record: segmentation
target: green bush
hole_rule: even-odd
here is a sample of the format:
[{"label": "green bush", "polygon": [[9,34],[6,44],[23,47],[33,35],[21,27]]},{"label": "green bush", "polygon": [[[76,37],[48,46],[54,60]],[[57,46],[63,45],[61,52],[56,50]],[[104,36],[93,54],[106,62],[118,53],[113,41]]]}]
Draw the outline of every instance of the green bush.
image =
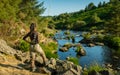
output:
[{"label": "green bush", "polygon": [[88,69],[89,72],[94,71],[92,70],[99,71],[104,70],[106,69],[97,63],[93,63]]},{"label": "green bush", "polygon": [[49,37],[53,37],[54,35],[55,34],[51,33],[50,32]]},{"label": "green bush", "polygon": [[73,34],[71,37],[73,44],[75,41],[75,36]]},{"label": "green bush", "polygon": [[51,42],[47,44],[44,44],[40,43],[40,45],[45,52],[46,56],[46,57],[50,59],[51,58],[58,58],[58,55],[53,53],[54,50],[57,50],[58,45],[56,43],[52,42]]},{"label": "green bush", "polygon": [[112,41],[113,43],[113,47],[115,47],[116,49],[116,46],[119,50],[120,46],[120,37],[113,37]]},{"label": "green bush", "polygon": [[89,72],[93,71],[97,71],[98,72],[102,70],[106,70],[107,69],[101,66],[97,63],[96,62],[94,63],[91,65],[90,64],[90,68],[89,66],[86,70],[83,71],[83,75],[88,75]]},{"label": "green bush", "polygon": [[70,35],[70,31],[68,30],[63,33],[66,35]]},{"label": "green bush", "polygon": [[79,53],[81,51],[82,47],[81,46],[77,46],[76,52]]},{"label": "green bush", "polygon": [[67,60],[73,62],[74,64],[79,65],[79,61],[78,58],[72,57],[71,57]]},{"label": "green bush", "polygon": [[87,40],[91,38],[91,34],[89,33],[84,33],[82,34],[83,38]]},{"label": "green bush", "polygon": [[24,40],[20,40],[18,46],[17,44],[17,49],[24,51],[24,52],[29,51],[29,45],[30,47],[29,43],[25,42]]},{"label": "green bush", "polygon": [[120,37],[107,36],[105,36],[104,39],[105,43],[110,47],[114,49],[119,50],[120,48]]},{"label": "green bush", "polygon": [[98,34],[95,38],[97,42],[103,42],[104,38],[104,36],[102,34]]}]

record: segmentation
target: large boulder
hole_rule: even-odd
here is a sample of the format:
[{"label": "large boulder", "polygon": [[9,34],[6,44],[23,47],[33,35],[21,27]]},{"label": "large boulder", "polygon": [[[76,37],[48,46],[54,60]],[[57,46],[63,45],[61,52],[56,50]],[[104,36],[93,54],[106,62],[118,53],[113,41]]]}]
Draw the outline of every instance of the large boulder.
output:
[{"label": "large boulder", "polygon": [[66,47],[61,47],[59,50],[63,52],[67,52],[68,50],[68,48]]},{"label": "large boulder", "polygon": [[96,45],[92,43],[90,43],[89,42],[88,47],[94,47]]},{"label": "large boulder", "polygon": [[82,71],[82,67],[74,64],[73,63],[69,61],[64,61],[60,60],[56,59],[58,60],[52,58],[51,60],[50,58],[50,63],[48,65],[47,69],[51,71],[49,72],[53,72],[50,74],[56,73],[56,75],[70,75],[68,74],[73,75],[81,75]]},{"label": "large boulder", "polygon": [[15,50],[9,46],[7,45],[6,41],[5,41],[1,39],[0,40],[0,53],[7,54],[8,55],[12,55],[16,54],[16,50]]}]

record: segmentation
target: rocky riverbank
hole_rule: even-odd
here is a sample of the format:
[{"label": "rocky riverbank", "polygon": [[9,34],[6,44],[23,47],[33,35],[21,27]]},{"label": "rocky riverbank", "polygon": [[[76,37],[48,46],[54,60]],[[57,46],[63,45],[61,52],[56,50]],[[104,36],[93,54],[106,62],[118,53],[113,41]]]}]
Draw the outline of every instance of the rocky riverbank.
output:
[{"label": "rocky riverbank", "polygon": [[[36,61],[37,70],[35,72],[31,72],[30,69],[29,60],[30,62],[29,53],[30,52],[21,52],[20,50],[16,50],[7,45],[7,44],[4,40],[0,40],[0,75],[116,75],[113,73],[117,72],[115,71],[109,67],[108,70],[106,67],[106,70],[94,71],[96,70],[89,71],[86,69],[81,67],[81,66],[73,64],[72,62],[65,60],[64,61],[62,60],[52,58],[47,61],[49,61],[47,66],[44,66],[42,65],[43,61],[40,56],[37,56]],[[86,72],[88,73],[85,73]]]},{"label": "rocky riverbank", "polygon": [[37,70],[34,73],[30,71],[30,67],[29,63],[30,59],[29,56],[29,52],[24,52],[24,53],[18,50],[16,50],[7,45],[7,44],[4,40],[0,40],[0,75],[6,74],[7,75],[42,75],[46,74],[51,75],[57,74],[55,75],[78,75],[82,73],[82,67],[77,65],[74,65],[72,62],[68,61],[64,61],[57,59],[52,58],[48,60],[49,62],[47,66],[44,66],[42,65],[43,61],[40,56],[37,56],[36,61]]}]

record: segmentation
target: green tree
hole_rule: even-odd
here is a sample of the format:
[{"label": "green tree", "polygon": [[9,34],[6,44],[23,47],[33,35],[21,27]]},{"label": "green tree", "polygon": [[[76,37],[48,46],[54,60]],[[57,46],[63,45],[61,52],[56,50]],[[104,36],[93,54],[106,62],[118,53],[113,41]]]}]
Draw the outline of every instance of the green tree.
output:
[{"label": "green tree", "polygon": [[19,10],[18,4],[20,4],[21,0],[1,0],[0,3],[0,20],[1,22],[11,20],[11,19],[15,20],[16,18],[16,16]]},{"label": "green tree", "polygon": [[85,21],[76,21],[74,24],[73,29],[78,30],[80,30],[81,27],[87,24],[86,23]]},{"label": "green tree", "polygon": [[98,7],[102,7],[102,3],[100,2],[98,5]]},{"label": "green tree", "polygon": [[115,3],[119,2],[119,0],[110,0],[110,3]]},{"label": "green tree", "polygon": [[88,6],[88,10],[91,10],[96,8],[97,7],[93,4],[95,3],[90,3]]},{"label": "green tree", "polygon": [[39,3],[37,0],[22,0],[22,1],[19,6],[20,10],[20,12],[24,14],[25,15],[25,19],[30,20],[34,18],[38,18],[45,10],[45,8],[43,6],[44,2]]},{"label": "green tree", "polygon": [[111,33],[111,34],[116,36],[120,36],[120,13],[119,15],[120,11],[120,1],[118,1],[115,5],[114,2],[112,8],[110,12],[111,13],[110,16],[111,14],[111,19],[108,19],[110,20],[105,23],[107,24],[106,27],[107,27],[106,30],[107,32]]},{"label": "green tree", "polygon": [[90,20],[90,24],[94,24],[100,22],[102,20],[98,17],[97,13],[95,13],[91,16]]}]

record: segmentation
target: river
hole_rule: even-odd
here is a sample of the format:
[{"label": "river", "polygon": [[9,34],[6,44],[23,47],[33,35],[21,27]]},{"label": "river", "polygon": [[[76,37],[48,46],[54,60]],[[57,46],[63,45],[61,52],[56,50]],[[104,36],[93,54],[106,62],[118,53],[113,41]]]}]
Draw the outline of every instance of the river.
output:
[{"label": "river", "polygon": [[[105,46],[99,46],[89,47],[85,45],[87,44],[82,44],[83,47],[86,52],[86,55],[84,56],[77,57],[76,53],[75,50],[74,46],[73,48],[72,46],[67,52],[63,52],[59,51],[59,48],[65,44],[68,43],[72,43],[72,40],[65,39],[66,35],[63,33],[66,31],[61,31],[57,33],[56,33],[55,37],[58,42],[59,45],[58,52],[59,59],[64,60],[66,60],[67,57],[76,57],[79,59],[79,65],[83,66],[81,67],[88,66],[88,68],[91,64],[98,63],[100,65],[102,65],[108,63],[112,63],[111,53],[110,48],[109,48]],[[82,32],[78,31],[70,31],[71,35],[74,35],[75,37],[75,43],[79,43],[79,41],[83,39],[83,37],[79,35],[82,35]]]}]

